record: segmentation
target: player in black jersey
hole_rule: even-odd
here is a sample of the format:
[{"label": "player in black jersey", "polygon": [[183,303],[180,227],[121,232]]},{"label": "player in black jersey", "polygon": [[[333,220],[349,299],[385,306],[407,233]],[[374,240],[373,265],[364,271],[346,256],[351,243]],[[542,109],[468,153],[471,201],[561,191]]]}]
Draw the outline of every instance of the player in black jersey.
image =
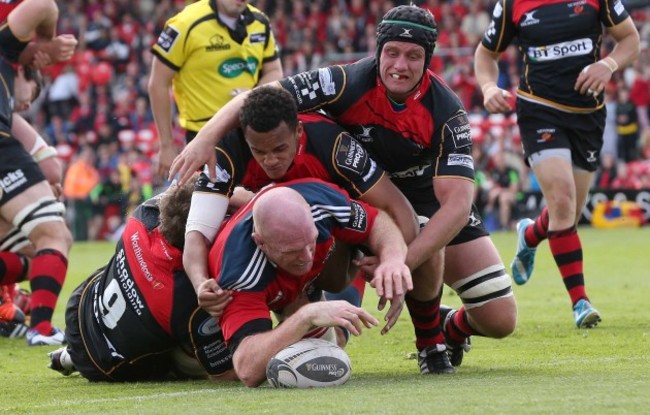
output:
[{"label": "player in black jersey", "polygon": [[178,189],[173,188],[141,204],[129,219],[112,257],[106,265],[95,272],[72,293],[66,308],[66,347],[50,353],[51,368],[67,376],[75,370],[90,381],[117,381],[162,380],[174,376],[209,377],[214,380],[235,380],[231,357],[217,321],[199,307],[193,287],[182,269],[182,254],[185,226],[192,190],[191,184]]},{"label": "player in black jersey", "polygon": [[[516,111],[526,159],[539,181],[547,206],[535,220],[523,219],[517,224],[518,242],[516,255],[512,263],[512,274],[516,283],[525,284],[532,275],[536,248],[546,237],[571,301],[577,328],[592,328],[602,319],[599,313],[592,305],[586,293],[583,270],[582,247],[576,227],[600,158],[605,120],[604,89],[615,71],[631,63],[639,54],[639,34],[620,0],[569,0],[548,2],[499,0],[493,11],[493,19],[475,53],[475,73],[484,95],[484,106],[491,113],[513,111],[507,100],[509,93],[497,86],[499,56],[516,36],[524,65],[517,92]],[[603,25],[617,43],[607,58],[600,59]]]},{"label": "player in black jersey", "polygon": [[[378,27],[377,55],[348,65],[332,66],[286,78],[279,85],[293,94],[300,111],[323,109],[358,139],[409,200],[425,225],[417,237],[409,243],[409,265],[414,267],[444,251],[444,282],[458,292],[464,304],[458,311],[446,309],[444,322],[439,319],[439,289],[435,288],[435,294],[412,291],[407,296],[407,303],[416,331],[420,368],[423,373],[435,372],[430,365],[445,349],[444,341],[452,352],[452,363],[460,364],[463,349],[470,334],[500,338],[509,335],[515,329],[517,312],[510,281],[500,257],[472,203],[474,175],[469,121],[460,101],[444,82],[428,69],[437,36],[437,27],[430,13],[415,6],[399,6],[388,11]],[[237,126],[237,115],[245,98],[245,94],[229,102],[203,128],[192,146],[186,148],[172,165],[171,175],[181,171],[181,180],[186,179],[196,167],[207,161],[210,167],[216,164],[208,149],[230,129]],[[441,264],[440,271],[427,277],[431,287],[440,287],[443,279]]]}]

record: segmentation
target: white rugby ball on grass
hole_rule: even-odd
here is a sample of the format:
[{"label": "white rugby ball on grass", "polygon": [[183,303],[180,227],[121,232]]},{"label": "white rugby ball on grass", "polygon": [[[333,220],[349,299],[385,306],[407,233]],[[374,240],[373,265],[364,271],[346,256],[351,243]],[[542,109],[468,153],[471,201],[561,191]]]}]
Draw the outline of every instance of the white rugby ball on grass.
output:
[{"label": "white rugby ball on grass", "polygon": [[267,364],[266,373],[267,379],[270,385],[277,388],[305,388],[334,386],[344,384],[351,376],[351,365],[350,360],[346,352],[335,344],[319,339],[303,339],[278,352]]}]

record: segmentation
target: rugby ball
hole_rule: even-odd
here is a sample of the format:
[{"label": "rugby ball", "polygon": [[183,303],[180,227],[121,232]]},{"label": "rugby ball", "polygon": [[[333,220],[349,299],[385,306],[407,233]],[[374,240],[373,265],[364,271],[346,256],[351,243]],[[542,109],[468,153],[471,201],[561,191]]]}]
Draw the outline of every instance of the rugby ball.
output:
[{"label": "rugby ball", "polygon": [[301,340],[287,347],[276,354],[267,364],[266,373],[267,379],[270,385],[276,388],[309,388],[334,386],[344,384],[351,376],[351,364],[347,353],[336,345],[325,340],[308,338]]}]

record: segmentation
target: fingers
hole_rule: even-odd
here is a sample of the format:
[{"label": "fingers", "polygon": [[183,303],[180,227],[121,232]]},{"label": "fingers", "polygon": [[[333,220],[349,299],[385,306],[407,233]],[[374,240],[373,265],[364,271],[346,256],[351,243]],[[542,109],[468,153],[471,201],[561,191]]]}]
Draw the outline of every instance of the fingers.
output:
[{"label": "fingers", "polygon": [[392,301],[389,309],[384,319],[387,323],[383,328],[381,332],[382,335],[386,334],[396,323],[398,320],[404,305],[404,296],[400,296]]},{"label": "fingers", "polygon": [[344,321],[344,326],[349,330],[352,335],[358,336],[361,334],[363,326],[370,328],[377,325],[379,323],[378,320],[369,313],[362,308],[354,307],[354,310],[346,310],[343,317]]}]

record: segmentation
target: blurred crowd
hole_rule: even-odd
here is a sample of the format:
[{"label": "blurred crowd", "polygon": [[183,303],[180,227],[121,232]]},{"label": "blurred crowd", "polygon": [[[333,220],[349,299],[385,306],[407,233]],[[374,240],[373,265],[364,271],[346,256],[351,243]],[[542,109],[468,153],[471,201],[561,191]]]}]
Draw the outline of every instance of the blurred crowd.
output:
[{"label": "blurred crowd", "polygon": [[[61,11],[58,33],[73,33],[80,41],[78,52],[70,63],[49,68],[46,74],[47,88],[26,116],[47,140],[55,146],[67,170],[64,182],[64,195],[68,208],[70,225],[76,240],[110,239],[119,232],[123,219],[139,203],[168,185],[153,173],[158,150],[156,131],[148,100],[147,85],[152,56],[150,49],[168,18],[179,12],[188,2],[179,0],[70,0],[59,4]],[[496,206],[512,206],[520,192],[538,190],[535,179],[522,159],[519,134],[512,114],[486,115],[482,105],[482,96],[473,76],[472,61],[474,50],[489,23],[494,0],[427,0],[414,2],[432,11],[438,23],[439,36],[431,67],[456,91],[470,113],[477,171],[477,202],[488,216]],[[397,5],[411,2],[375,0],[258,0],[250,2],[270,17],[281,52],[284,71],[288,75],[335,62],[348,62],[374,53],[376,25],[385,11]],[[628,8],[641,34],[641,56],[634,66],[616,73],[606,93],[608,114],[601,169],[594,184],[595,188],[650,188],[650,4],[635,2],[643,7]],[[517,48],[511,47],[501,60],[499,86],[515,90],[518,79]],[[179,129],[174,136],[179,148],[184,142],[184,132]],[[602,50],[606,54],[612,43],[605,39]]]}]

